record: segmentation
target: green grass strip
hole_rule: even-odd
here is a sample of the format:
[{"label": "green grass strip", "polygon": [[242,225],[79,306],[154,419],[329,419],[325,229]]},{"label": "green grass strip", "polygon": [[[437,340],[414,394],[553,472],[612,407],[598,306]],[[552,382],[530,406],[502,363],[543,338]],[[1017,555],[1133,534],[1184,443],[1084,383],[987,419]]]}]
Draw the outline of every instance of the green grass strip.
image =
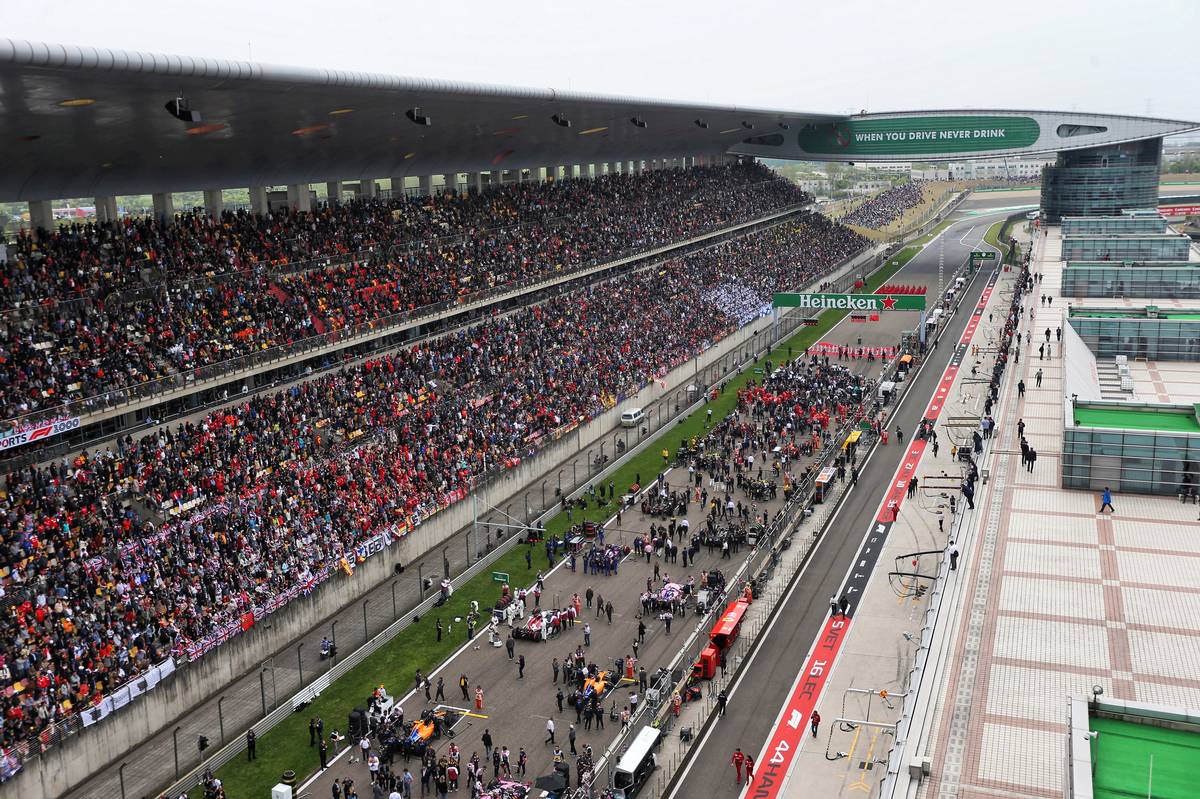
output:
[{"label": "green grass strip", "polygon": [[[433,633],[434,618],[466,617],[471,600],[477,600],[481,607],[492,607],[500,587],[491,581],[490,574],[482,574],[456,587],[449,602],[403,631],[321,693],[303,712],[295,713],[258,739],[256,760],[235,759],[216,772],[231,799],[267,796],[285,770],[294,770],[302,781],[319,768],[317,748],[308,746],[308,720],[316,714],[325,720],[326,730],[344,730],[348,715],[355,707],[363,706],[374,689],[383,682],[394,696],[405,696],[417,670],[428,675],[464,642],[465,626],[459,625],[439,643]],[[662,448],[666,448],[672,458],[680,439],[703,435],[707,408],[712,408],[714,420],[721,420],[735,408],[737,391],[755,374],[752,368],[730,378],[718,398],[655,436],[656,440],[609,477],[620,490],[628,489],[639,473],[643,480],[652,480],[663,467]],[[787,356],[788,349],[795,355],[818,341],[846,316],[847,311],[825,311],[815,327],[803,327],[768,354],[775,364]],[[531,584],[545,554],[535,550],[532,570],[525,566],[526,546],[518,545],[500,557],[489,570],[510,573],[514,586]],[[904,248],[868,279],[862,292],[873,292],[907,264],[922,248],[915,245]],[[595,506],[593,502],[584,512],[575,512],[573,520],[605,521],[613,510]],[[563,512],[548,521],[545,528],[552,533],[562,533],[571,526]],[[458,675],[448,675],[447,682],[455,692]],[[196,788],[189,793],[193,799],[202,799],[202,789]]]},{"label": "green grass strip", "polygon": [[1091,743],[1093,770],[1093,787],[1095,799],[1129,799],[1152,796],[1156,799],[1185,799],[1196,796],[1196,770],[1200,763],[1200,735],[1187,731],[1162,728],[1123,720],[1094,718],[1089,723],[1090,729],[1100,733]]}]

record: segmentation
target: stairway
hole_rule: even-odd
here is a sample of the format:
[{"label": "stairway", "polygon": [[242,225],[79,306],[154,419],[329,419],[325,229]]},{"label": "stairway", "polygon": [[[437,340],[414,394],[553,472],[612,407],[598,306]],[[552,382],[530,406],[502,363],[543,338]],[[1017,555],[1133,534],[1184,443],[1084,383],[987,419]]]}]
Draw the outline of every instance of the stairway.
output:
[{"label": "stairway", "polygon": [[1133,398],[1133,391],[1122,388],[1122,383],[1117,364],[1111,361],[1097,361],[1096,367],[1098,376],[1101,399],[1110,400],[1127,400]]},{"label": "stairway", "polygon": [[282,305],[287,306],[291,299],[289,294],[282,289],[279,285],[274,282],[271,282],[268,289],[268,293],[272,296]]}]

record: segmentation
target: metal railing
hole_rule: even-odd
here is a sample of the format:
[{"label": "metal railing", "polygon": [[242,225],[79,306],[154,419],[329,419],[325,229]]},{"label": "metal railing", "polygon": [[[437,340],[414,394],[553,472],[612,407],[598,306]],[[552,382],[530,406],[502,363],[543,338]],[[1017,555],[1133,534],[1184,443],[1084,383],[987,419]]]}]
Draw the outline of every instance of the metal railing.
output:
[{"label": "metal railing", "polygon": [[804,205],[790,205],[761,217],[650,250],[631,249],[582,264],[573,269],[539,274],[461,296],[456,299],[386,316],[269,348],[255,353],[239,356],[130,386],[107,390],[21,415],[4,422],[0,429],[15,429],[33,425],[41,421],[63,416],[83,418],[90,414],[113,411],[150,399],[167,397],[185,391],[190,393],[217,382],[232,382],[249,373],[307,354],[347,347],[391,332],[405,324],[412,326],[429,323],[452,311],[457,314],[480,310],[500,298],[546,288],[585,274],[617,268],[633,261],[653,258],[791,215],[803,209]]},{"label": "metal railing", "polygon": [[[511,224],[480,227],[469,233],[422,237],[403,242],[380,242],[351,253],[330,254],[293,261],[266,261],[250,263],[245,269],[228,269],[174,279],[157,273],[138,285],[136,278],[130,277],[127,284],[101,297],[95,290],[84,290],[69,295],[30,302],[0,311],[0,322],[34,316],[48,310],[61,311],[90,306],[94,301],[103,301],[106,305],[131,303],[153,299],[155,292],[165,288],[212,285],[230,279],[252,275],[275,278],[323,268],[342,266],[363,260],[391,258],[425,249],[461,243],[473,238],[536,228],[560,228],[575,222],[585,215],[581,212],[552,216]],[[772,179],[747,184],[743,189],[750,191],[776,184]],[[695,194],[676,200],[680,206],[686,205],[694,198]],[[419,195],[408,195],[411,200]]]},{"label": "metal railing", "polygon": [[[225,395],[207,400],[163,416],[158,413],[165,405],[137,407],[153,409],[155,418],[146,420],[145,427],[152,427],[239,399],[227,391],[230,386],[252,375],[273,374],[272,370],[283,370],[280,379],[254,386],[249,392],[244,384],[241,398],[266,391],[293,380],[314,378],[323,373],[348,366],[358,361],[445,334],[447,330],[438,328],[438,321],[451,325],[472,324],[474,316],[490,306],[522,296],[518,289],[504,289],[512,294],[492,298],[462,308],[446,309],[440,317],[436,315],[356,337],[337,350],[336,345],[320,346],[305,359],[301,354],[279,358],[265,369],[223,374],[204,383],[194,383],[189,391],[163,392],[157,396],[164,404],[184,395],[189,396],[226,387]],[[797,209],[792,209],[731,228],[711,233],[686,242],[570,274],[556,276],[530,288],[526,293],[531,303],[549,299],[554,291],[569,290],[572,281],[590,277],[601,279],[622,269],[641,270],[729,240],[735,236],[768,228],[783,222]],[[111,430],[89,438],[86,431],[97,422],[84,418],[76,434],[56,438],[31,450],[17,449],[7,451],[2,463],[5,468],[14,469],[56,458],[112,438]],[[399,333],[421,328],[422,336],[397,340]],[[834,273],[862,252],[848,258],[827,272]],[[136,432],[136,424],[121,427],[120,434]],[[130,400],[131,405],[151,398]]]}]

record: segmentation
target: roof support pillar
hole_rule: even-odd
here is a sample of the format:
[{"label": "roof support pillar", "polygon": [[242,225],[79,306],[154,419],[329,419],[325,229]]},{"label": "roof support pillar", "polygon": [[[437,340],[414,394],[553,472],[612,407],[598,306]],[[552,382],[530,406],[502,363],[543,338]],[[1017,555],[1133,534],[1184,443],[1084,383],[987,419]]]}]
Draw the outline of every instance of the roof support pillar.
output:
[{"label": "roof support pillar", "polygon": [[458,177],[458,173],[446,173],[443,175],[444,183],[441,193],[457,192],[459,186]]},{"label": "roof support pillar", "polygon": [[[472,172],[466,174],[466,191],[481,194],[484,188],[483,183],[483,175],[479,172]],[[501,183],[499,171],[493,170],[490,174],[490,184],[494,186]]]},{"label": "roof support pillar", "polygon": [[95,201],[97,221],[102,222],[115,223],[118,219],[118,212],[117,208],[116,197],[110,195],[108,196],[99,196],[95,197]]},{"label": "roof support pillar", "polygon": [[309,184],[290,184],[287,188],[287,201],[289,206],[296,212],[305,213],[312,210],[311,195],[311,189]]},{"label": "roof support pillar", "polygon": [[161,220],[169,221],[173,219],[175,214],[173,195],[168,192],[161,192],[152,194],[153,209],[155,217]]},{"label": "roof support pillar", "polygon": [[400,199],[406,197],[405,186],[405,176],[395,175],[391,177],[391,186],[390,195],[392,199]]},{"label": "roof support pillar", "polygon": [[52,201],[48,200],[37,200],[28,202],[28,208],[30,216],[30,228],[35,231],[42,229],[50,232],[54,230],[54,225],[52,205]]},{"label": "roof support pillar", "polygon": [[372,199],[376,198],[378,193],[377,189],[377,185],[374,179],[368,179],[364,178],[359,181],[358,198],[363,199]]},{"label": "roof support pillar", "polygon": [[338,180],[326,182],[327,202],[330,204],[340,204],[344,187],[342,181]]},{"label": "roof support pillar", "polygon": [[221,189],[206,189],[203,193],[203,200],[206,213],[210,219],[219,219],[223,211],[223,193]]},{"label": "roof support pillar", "polygon": [[250,203],[252,212],[259,215],[264,215],[268,212],[267,189],[265,186],[250,186],[248,190]]},{"label": "roof support pillar", "polygon": [[420,196],[432,196],[432,175],[420,175],[418,178],[418,192]]}]

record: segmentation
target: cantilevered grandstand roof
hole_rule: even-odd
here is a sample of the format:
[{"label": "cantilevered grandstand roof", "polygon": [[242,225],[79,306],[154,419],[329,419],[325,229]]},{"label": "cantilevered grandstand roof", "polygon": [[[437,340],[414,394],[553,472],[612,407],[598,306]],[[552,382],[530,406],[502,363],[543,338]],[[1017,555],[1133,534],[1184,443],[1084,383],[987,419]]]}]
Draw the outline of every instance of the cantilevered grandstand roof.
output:
[{"label": "cantilevered grandstand roof", "polygon": [[[756,132],[845,118],[839,115],[719,106],[435,80],[0,39],[0,137],[6,157],[0,175],[0,200],[37,199],[356,179],[717,154]],[[177,96],[184,96],[202,121],[189,124],[173,117],[163,106]],[[405,113],[415,109],[414,116],[430,118],[428,127],[411,121]]]},{"label": "cantilevered grandstand roof", "polygon": [[[1068,112],[951,110],[848,115],[711,105],[500,86],[0,39],[0,151],[6,156],[0,174],[0,200],[32,200],[483,171],[732,153],[764,157],[826,161],[936,160],[1042,154],[1159,137],[1199,129],[1194,122]],[[182,122],[163,107],[182,96],[200,121]]]}]

